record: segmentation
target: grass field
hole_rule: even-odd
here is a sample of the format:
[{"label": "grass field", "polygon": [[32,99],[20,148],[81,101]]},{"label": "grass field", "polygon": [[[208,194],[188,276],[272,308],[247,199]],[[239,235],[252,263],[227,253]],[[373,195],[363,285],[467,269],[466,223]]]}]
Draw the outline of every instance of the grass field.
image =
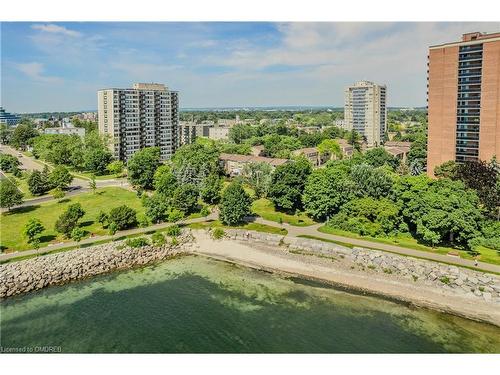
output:
[{"label": "grass field", "polygon": [[15,177],[12,173],[5,173],[5,174],[10,180],[14,182],[17,187],[23,194],[23,199],[29,199],[34,198],[34,197],[29,190],[28,186],[27,179],[26,177],[19,178]]},{"label": "grass field", "polygon": [[[79,171],[76,170],[72,168],[71,167],[70,171],[73,176],[78,178],[87,180],[91,180],[92,174],[91,172]],[[123,173],[115,174],[95,175],[95,179],[98,180],[117,179],[126,177],[126,172],[121,172]]]},{"label": "grass field", "polygon": [[71,204],[79,202],[85,211],[85,215],[80,221],[82,228],[88,232],[97,235],[107,234],[108,231],[101,226],[96,220],[98,214],[100,210],[108,211],[113,208],[124,204],[136,210],[139,215],[144,213],[144,209],[139,198],[133,192],[116,187],[103,188],[98,189],[96,194],[90,193],[81,194],[63,199],[59,201],[53,201],[32,206],[20,208],[1,214],[1,232],[0,241],[3,251],[15,251],[26,250],[31,248],[22,234],[23,229],[25,225],[30,218],[38,218],[42,223],[45,229],[40,238],[40,247],[46,246],[51,243],[57,243],[65,241],[62,235],[55,231],[54,226],[57,219],[64,210]]},{"label": "grass field", "polygon": [[293,215],[288,214],[276,211],[274,205],[270,200],[263,198],[256,200],[252,203],[251,211],[255,214],[267,220],[273,221],[279,223],[280,223],[280,218],[282,223],[288,223],[295,226],[307,226],[315,224],[315,222],[303,212]]},{"label": "grass field", "polygon": [[285,235],[288,233],[286,229],[280,228],[258,223],[248,223],[243,225],[237,226],[226,226],[222,224],[218,219],[214,221],[188,224],[187,227],[194,229],[203,229],[214,228],[218,227],[228,229],[244,229],[268,233]]},{"label": "grass field", "polygon": [[[466,251],[456,249],[451,247],[439,246],[434,248],[421,244],[414,238],[407,236],[403,236],[387,238],[375,238],[367,236],[363,236],[353,233],[341,230],[324,225],[318,229],[320,232],[352,238],[368,240],[374,242],[399,246],[417,250],[446,255],[451,251],[458,253],[461,258],[466,259],[474,259],[474,256],[470,253]],[[500,265],[500,254],[495,250],[480,246],[479,250],[480,255],[477,259],[483,262]]]}]

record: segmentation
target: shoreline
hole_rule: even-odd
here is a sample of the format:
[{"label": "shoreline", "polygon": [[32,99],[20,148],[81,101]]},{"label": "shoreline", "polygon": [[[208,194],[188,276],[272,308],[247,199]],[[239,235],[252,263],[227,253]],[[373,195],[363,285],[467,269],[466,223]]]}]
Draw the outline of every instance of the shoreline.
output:
[{"label": "shoreline", "polygon": [[311,255],[292,253],[282,249],[277,250],[275,246],[270,246],[264,242],[260,243],[251,242],[247,243],[233,239],[213,240],[205,234],[197,233],[188,253],[230,263],[237,265],[275,274],[284,277],[295,277],[328,285],[347,292],[364,294],[393,301],[417,308],[423,308],[453,315],[475,321],[500,327],[500,304],[496,302],[487,302],[458,295],[420,282],[412,281],[392,275],[381,274],[366,270],[360,271],[356,269],[342,269],[329,259]]},{"label": "shoreline", "polygon": [[[135,249],[123,246],[123,242],[73,250],[67,252],[0,265],[1,299],[23,294],[54,285],[60,285],[118,271],[123,271],[167,261],[172,257],[187,255],[201,256],[285,277],[313,281],[347,292],[373,296],[404,304],[410,307],[429,309],[500,327],[500,278],[478,272],[458,270],[454,267],[446,267],[427,261],[359,248],[354,249],[310,239],[295,239],[284,236],[239,230],[227,231],[224,240],[213,240],[206,230],[191,230],[183,234],[179,246],[146,247]],[[475,286],[475,291],[467,290],[471,284]],[[446,284],[442,282],[443,278],[449,280]],[[474,280],[474,285],[468,280]]]}]

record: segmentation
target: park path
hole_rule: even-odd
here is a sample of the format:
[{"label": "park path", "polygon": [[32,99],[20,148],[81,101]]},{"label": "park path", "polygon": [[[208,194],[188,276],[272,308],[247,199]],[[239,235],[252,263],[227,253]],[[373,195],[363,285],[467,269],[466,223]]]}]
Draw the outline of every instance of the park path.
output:
[{"label": "park path", "polygon": [[0,254],[0,261],[4,261],[10,259],[23,256],[38,255],[60,249],[63,249],[69,247],[85,245],[103,241],[114,240],[124,236],[139,234],[166,228],[172,225],[176,224],[180,225],[185,224],[189,224],[207,221],[208,220],[217,220],[217,213],[212,213],[205,217],[183,220],[176,223],[162,223],[143,228],[137,228],[120,231],[112,235],[104,235],[89,237],[79,242],[71,241],[63,242],[49,246],[47,246],[37,249],[13,252],[13,253]]},{"label": "park path", "polygon": [[293,226],[287,223],[281,224],[258,217],[251,221],[258,223],[275,226],[280,226],[288,231],[288,236],[295,237],[307,235],[329,240],[346,243],[355,246],[380,250],[428,260],[431,260],[461,266],[469,267],[490,272],[500,273],[500,266],[488,263],[480,262],[475,266],[474,261],[454,256],[446,255],[424,251],[412,249],[395,245],[387,244],[365,240],[324,233],[317,230],[323,225],[322,223],[309,226]]}]

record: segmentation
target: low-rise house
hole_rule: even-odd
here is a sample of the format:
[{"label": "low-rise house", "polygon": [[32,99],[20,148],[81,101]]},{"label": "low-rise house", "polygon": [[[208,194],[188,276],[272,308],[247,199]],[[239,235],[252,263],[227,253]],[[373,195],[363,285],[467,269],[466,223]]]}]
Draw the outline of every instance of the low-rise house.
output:
[{"label": "low-rise house", "polygon": [[297,156],[302,155],[306,157],[312,164],[314,166],[318,166],[322,165],[332,158],[330,154],[321,154],[318,149],[314,147],[309,147],[311,148],[304,148],[296,150],[292,152],[292,155]]},{"label": "low-rise house", "polygon": [[337,141],[339,145],[343,156],[348,158],[352,156],[354,152],[354,147],[347,142],[347,140],[343,139],[337,139]]},{"label": "low-rise house", "polygon": [[225,173],[231,176],[237,176],[243,174],[243,169],[246,164],[253,163],[266,163],[270,165],[273,169],[280,165],[287,163],[290,160],[284,159],[263,157],[261,156],[246,155],[234,154],[230,154],[222,153],[219,157],[219,161],[222,168],[224,169]]},{"label": "low-rise house", "polygon": [[404,162],[407,160],[407,156],[410,150],[411,146],[411,142],[399,141],[389,141],[384,143],[384,148],[387,152],[395,157],[396,157]]}]

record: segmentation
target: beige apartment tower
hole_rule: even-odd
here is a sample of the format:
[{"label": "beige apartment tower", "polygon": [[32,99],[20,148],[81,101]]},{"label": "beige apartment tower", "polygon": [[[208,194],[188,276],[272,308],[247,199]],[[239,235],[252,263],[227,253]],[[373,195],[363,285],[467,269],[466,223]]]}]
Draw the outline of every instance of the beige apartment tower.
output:
[{"label": "beige apartment tower", "polygon": [[500,157],[500,33],[488,34],[475,32],[462,35],[461,41],[429,47],[428,66],[428,148],[427,173],[433,177],[435,167],[449,160],[460,162],[472,160],[489,160],[495,155]]},{"label": "beige apartment tower", "polygon": [[179,146],[179,117],[178,110],[179,104],[177,91],[170,91],[164,84],[148,83],[135,83],[132,88],[125,89],[113,88],[99,90],[97,94],[98,98],[98,123],[99,133],[110,136],[110,147],[115,158],[126,162],[138,150],[148,147],[159,147],[162,161],[170,158]]},{"label": "beige apartment tower", "polygon": [[348,130],[354,129],[366,139],[367,146],[371,147],[380,145],[383,141],[386,128],[387,117],[386,102],[386,86],[367,81],[360,81],[345,89],[344,127]]}]

